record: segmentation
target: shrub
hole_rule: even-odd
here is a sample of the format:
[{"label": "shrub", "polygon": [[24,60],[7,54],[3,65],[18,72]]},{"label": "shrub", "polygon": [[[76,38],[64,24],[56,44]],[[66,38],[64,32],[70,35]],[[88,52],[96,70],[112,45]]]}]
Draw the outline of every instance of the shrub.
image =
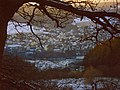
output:
[{"label": "shrub", "polygon": [[[98,45],[88,53],[85,57],[84,62],[86,66],[86,67],[91,65],[100,70],[100,71],[102,70],[104,74],[114,76],[120,76],[120,71],[118,74],[119,68],[118,70],[116,66],[119,66],[120,64],[120,39],[114,39],[110,41],[112,42],[111,43],[108,41],[107,41],[100,45]],[[112,70],[114,69],[115,71]]]}]

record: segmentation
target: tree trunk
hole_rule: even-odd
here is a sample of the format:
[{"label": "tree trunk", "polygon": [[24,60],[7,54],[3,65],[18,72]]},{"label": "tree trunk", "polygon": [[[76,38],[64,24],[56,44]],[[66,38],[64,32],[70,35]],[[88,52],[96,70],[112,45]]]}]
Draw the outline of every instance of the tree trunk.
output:
[{"label": "tree trunk", "polygon": [[6,22],[2,20],[0,22],[0,63],[1,63],[3,56],[4,48],[7,35],[7,22]]},{"label": "tree trunk", "polygon": [[[26,0],[25,1],[23,0],[19,0],[19,2],[15,0],[6,0],[8,1],[4,0],[1,0],[0,3],[0,73],[1,75],[2,69],[2,64],[3,58],[4,48],[7,36],[7,26],[8,22],[12,17],[14,14],[18,9]],[[1,85],[2,80],[1,79],[2,79],[1,76],[0,74],[0,89],[1,90],[2,90]]]},{"label": "tree trunk", "polygon": [[[3,56],[5,43],[7,35],[7,21],[3,20],[5,19],[0,17],[0,73],[1,75],[2,70],[2,66]],[[1,83],[2,85],[1,77],[0,75],[0,88],[1,90]]]}]

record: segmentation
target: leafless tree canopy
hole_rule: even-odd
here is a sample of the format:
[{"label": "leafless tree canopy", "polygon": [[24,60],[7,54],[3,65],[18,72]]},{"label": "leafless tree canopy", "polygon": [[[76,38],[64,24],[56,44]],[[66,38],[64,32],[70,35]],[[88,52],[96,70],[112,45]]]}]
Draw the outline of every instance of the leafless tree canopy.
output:
[{"label": "leafless tree canopy", "polygon": [[101,36],[102,38],[101,32],[103,35],[103,33],[107,34],[107,39],[111,40],[113,38],[119,38],[120,28],[120,21],[119,12],[120,14],[119,7],[119,3],[118,1],[110,2],[112,3],[108,2],[105,1],[101,3],[101,0],[97,1],[91,1],[73,0],[46,0],[42,1],[42,0],[39,2],[39,0],[36,4],[36,2],[30,2],[23,5],[16,13],[12,19],[13,21],[20,22],[20,19],[22,19],[22,22],[29,24],[27,25],[31,25],[35,24],[37,25],[44,26],[45,28],[45,23],[50,24],[46,21],[50,20],[49,21],[51,20],[52,25],[56,26],[57,27],[65,27],[67,23],[70,23],[73,19],[78,17],[81,18],[81,22],[85,16],[86,17],[92,21],[95,25],[94,27],[94,31],[91,32],[93,33],[88,33],[88,35],[80,40],[95,40],[96,42],[100,42],[102,41],[98,38]]},{"label": "leafless tree canopy", "polygon": [[[95,29],[95,31],[90,35],[88,34],[86,38],[82,40],[91,40],[93,39],[97,41],[98,43],[99,39],[99,35],[104,32],[109,34],[108,36],[109,38],[107,39],[111,40],[113,38],[119,38],[120,28],[120,10],[119,6],[120,2],[118,2],[118,0],[110,2],[113,3],[109,5],[107,1],[102,2],[102,4],[101,5],[101,0],[97,1],[98,0],[89,0],[91,1],[85,0],[87,1],[81,0],[16,0],[11,0],[3,1],[5,0],[0,0],[1,1],[0,6],[0,20],[1,18],[0,25],[1,25],[0,29],[2,34],[0,37],[0,42],[4,44],[1,45],[0,52],[3,52],[3,48],[5,44],[7,29],[6,31],[8,21],[12,20],[13,21],[27,23],[28,26],[29,24],[32,32],[32,25],[35,24],[43,26],[45,25],[43,24],[47,22],[47,20],[52,20],[56,27],[63,27],[73,19],[76,17],[82,18],[81,19],[82,21],[84,17],[86,17],[96,24]],[[44,21],[41,17],[44,17],[45,19]],[[16,17],[13,17],[14,13]],[[35,35],[34,32],[33,34]],[[21,20],[23,21],[20,21]],[[2,53],[1,54],[2,56]]]}]

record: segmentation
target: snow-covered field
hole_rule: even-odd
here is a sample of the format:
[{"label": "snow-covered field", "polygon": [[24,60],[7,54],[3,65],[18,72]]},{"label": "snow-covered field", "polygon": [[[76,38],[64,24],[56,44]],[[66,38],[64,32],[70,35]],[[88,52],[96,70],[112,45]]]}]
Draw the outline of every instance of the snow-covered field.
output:
[{"label": "snow-covered field", "polygon": [[45,70],[52,69],[61,68],[65,67],[66,64],[71,63],[67,61],[61,61],[57,63],[51,62],[53,61],[43,60],[34,60],[36,61],[30,60],[26,60],[24,61],[28,62],[32,64],[35,64],[35,68],[36,67],[40,70]]},{"label": "snow-covered field", "polygon": [[74,90],[91,90],[92,86],[88,84],[86,84],[84,83],[84,79],[80,78],[79,79],[75,79],[69,78],[71,79],[65,79],[57,80],[53,80],[51,81],[57,83],[58,87],[70,87]]},{"label": "snow-covered field", "polygon": [[[9,22],[8,25],[7,30],[7,34],[12,35],[12,34],[21,33],[31,33],[30,27],[28,26],[24,23],[20,23],[20,25],[18,25],[17,24],[16,22]],[[35,26],[34,25],[33,30],[35,33],[44,34],[48,34],[50,33],[45,31],[46,29],[44,27],[40,28]],[[18,26],[14,26],[16,25]]]},{"label": "snow-covered field", "polygon": [[[54,69],[59,68],[57,69],[62,68],[64,68],[69,66],[69,64],[76,62],[80,61],[79,60],[73,59],[67,59],[58,61],[56,59],[56,61],[42,60],[25,60],[25,61],[35,65],[36,68],[37,66],[38,70],[43,70]],[[81,61],[82,61],[82,60],[81,59]]]},{"label": "snow-covered field", "polygon": [[36,61],[35,63],[35,67],[36,67],[40,70],[44,70],[57,68],[59,68],[63,67],[58,64],[56,64],[50,61]]},{"label": "snow-covered field", "polygon": [[[56,83],[58,87],[71,87],[72,89],[73,90],[93,90],[91,89],[95,86],[90,83],[86,83],[86,79],[84,78],[74,79],[76,78],[68,78],[70,79],[66,79],[56,80],[58,79],[54,80],[52,80],[50,81]],[[107,89],[112,90],[120,90],[120,83],[119,79],[113,78],[105,78],[101,77],[103,78],[96,78],[95,77],[94,82],[96,82],[96,85],[97,89],[103,88],[107,87]]]}]

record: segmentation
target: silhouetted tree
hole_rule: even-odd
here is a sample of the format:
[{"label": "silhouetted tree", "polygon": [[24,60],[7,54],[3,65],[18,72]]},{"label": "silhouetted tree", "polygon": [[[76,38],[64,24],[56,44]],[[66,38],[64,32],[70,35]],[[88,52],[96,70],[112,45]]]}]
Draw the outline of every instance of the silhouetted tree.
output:
[{"label": "silhouetted tree", "polygon": [[[119,38],[118,35],[120,32],[120,21],[119,6],[118,8],[119,2],[116,1],[114,7],[110,6],[109,9],[105,10],[102,7],[98,8],[97,9],[99,2],[86,1],[74,0],[38,0],[4,0],[0,0],[0,60],[1,58],[0,63],[1,65],[3,53],[5,44],[5,42],[7,35],[7,25],[10,20],[16,21],[15,20],[17,19],[12,18],[13,16],[16,12],[20,15],[25,19],[27,19],[26,23],[31,26],[30,27],[30,28],[32,32],[32,22],[35,16],[35,12],[37,8],[39,10],[44,14],[42,15],[47,15],[50,19],[56,22],[56,26],[59,27],[63,26],[61,24],[62,21],[60,21],[63,13],[61,14],[57,14],[56,15],[55,10],[62,10],[72,13],[74,13],[69,15],[77,15],[81,17],[81,21],[83,18],[83,17],[87,17],[88,18],[96,24],[96,33],[91,36],[89,36],[89,38],[94,37],[98,42],[98,35],[101,30],[103,30],[109,33],[110,35],[110,41],[113,37],[118,38]],[[21,14],[18,12],[17,12],[20,7],[25,3],[29,3],[32,7],[33,5],[32,13],[30,14],[25,12],[23,8],[23,12],[21,12]],[[28,2],[34,2],[37,4],[32,4]],[[67,15],[67,16],[63,16],[68,19],[65,19],[68,20],[69,18],[66,17],[69,16],[65,13]],[[52,7],[56,8],[54,11],[54,9],[51,10]],[[112,8],[115,10],[110,11],[110,9]],[[30,16],[29,18],[25,18],[26,16]],[[88,39],[87,37],[86,41]],[[34,32],[33,33],[34,35]]]}]

